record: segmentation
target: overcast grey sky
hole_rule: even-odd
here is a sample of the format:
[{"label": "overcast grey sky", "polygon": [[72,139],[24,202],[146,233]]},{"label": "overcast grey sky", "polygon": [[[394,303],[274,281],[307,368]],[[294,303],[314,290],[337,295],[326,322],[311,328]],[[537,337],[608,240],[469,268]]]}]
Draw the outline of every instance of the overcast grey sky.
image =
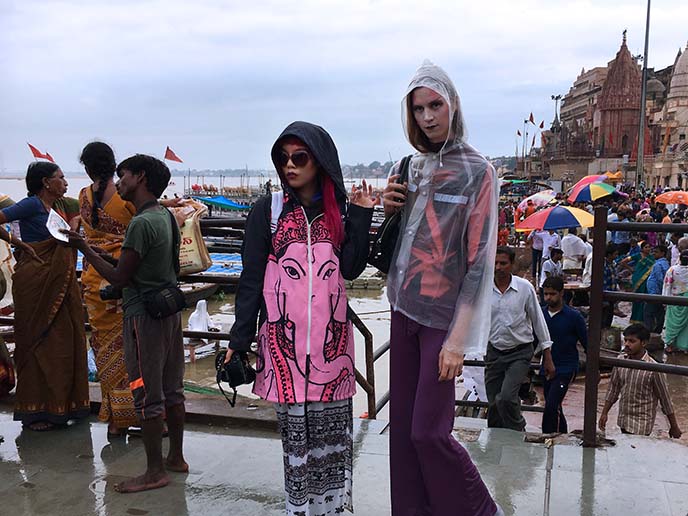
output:
[{"label": "overcast grey sky", "polygon": [[[425,57],[446,68],[460,92],[471,143],[490,156],[515,153],[515,133],[530,112],[549,123],[554,115],[550,94],[565,93],[581,69],[604,65],[618,52],[623,28],[629,28],[628,43],[631,53],[642,54],[646,0],[604,0],[567,2],[554,0],[414,1],[368,0],[272,1],[168,0],[0,0],[0,171],[22,174],[31,158],[26,141],[52,154],[65,171],[79,171],[78,152],[88,142],[100,138],[114,146],[118,160],[140,151],[161,157],[167,144],[185,161],[183,168],[270,168],[269,148],[281,129],[296,118],[321,124],[333,135],[344,163],[384,161],[390,154],[396,159],[409,150],[401,129],[400,98],[410,77]],[[683,0],[654,0],[652,13],[649,66],[660,68],[670,65],[688,38],[688,11]]]}]

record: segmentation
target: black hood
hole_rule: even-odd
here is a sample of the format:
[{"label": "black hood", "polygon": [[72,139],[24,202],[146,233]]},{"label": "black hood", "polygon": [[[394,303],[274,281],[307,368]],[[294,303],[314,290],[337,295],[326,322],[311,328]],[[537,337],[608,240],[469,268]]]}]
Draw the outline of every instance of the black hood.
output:
[{"label": "black hood", "polygon": [[321,127],[304,121],[295,121],[288,125],[280,135],[272,147],[271,154],[272,160],[282,184],[283,190],[289,193],[293,199],[295,194],[288,185],[282,175],[282,171],[278,164],[277,157],[281,150],[281,143],[285,138],[294,137],[299,139],[307,146],[318,163],[331,179],[335,186],[335,195],[340,204],[346,201],[347,195],[343,180],[341,168],[336,147],[330,135]]}]

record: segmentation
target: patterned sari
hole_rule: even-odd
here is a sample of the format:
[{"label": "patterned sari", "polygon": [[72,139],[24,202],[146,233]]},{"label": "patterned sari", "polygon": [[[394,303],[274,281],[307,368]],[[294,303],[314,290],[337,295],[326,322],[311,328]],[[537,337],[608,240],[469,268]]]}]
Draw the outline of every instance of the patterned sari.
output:
[{"label": "patterned sari", "polygon": [[[101,388],[102,398],[99,419],[104,422],[111,422],[119,429],[139,424],[134,409],[133,400],[125,367],[122,336],[123,320],[122,299],[102,301],[98,292],[109,283],[100,276],[93,267],[84,262],[84,270],[81,278],[84,302],[87,309],[92,330],[90,344],[94,351]],[[90,245],[99,247],[119,259],[125,230],[135,212],[134,206],[124,201],[116,192],[105,205],[98,208],[98,223],[95,229],[92,224],[93,195],[90,187],[86,187],[80,192],[79,200],[82,225],[86,240]]]},{"label": "patterned sari", "polygon": [[[632,257],[631,263],[634,267],[631,282],[633,292],[638,293],[647,293],[646,283],[655,262],[654,258],[651,254],[645,257],[640,254],[637,254]],[[644,309],[644,303],[640,302],[633,302],[632,307],[632,312],[630,320],[631,323],[643,323]]]}]

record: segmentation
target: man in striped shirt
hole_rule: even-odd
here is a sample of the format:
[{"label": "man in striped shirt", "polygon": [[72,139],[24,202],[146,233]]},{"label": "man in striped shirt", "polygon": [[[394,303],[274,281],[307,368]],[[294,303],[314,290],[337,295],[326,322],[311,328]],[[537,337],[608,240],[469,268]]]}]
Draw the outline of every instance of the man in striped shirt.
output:
[{"label": "man in striped shirt", "polygon": [[[678,426],[664,374],[657,372],[615,367],[612,372],[611,379],[607,393],[605,404],[599,419],[599,429],[605,430],[609,411],[620,397],[620,402],[617,423],[623,433],[642,435],[650,435],[655,421],[658,400],[661,405],[662,411],[666,414],[670,424],[669,436],[675,438],[680,438],[682,433]],[[645,348],[650,338],[650,331],[641,324],[633,324],[624,329],[624,354],[627,359],[634,360],[640,360],[650,363],[656,363],[647,353]]]}]

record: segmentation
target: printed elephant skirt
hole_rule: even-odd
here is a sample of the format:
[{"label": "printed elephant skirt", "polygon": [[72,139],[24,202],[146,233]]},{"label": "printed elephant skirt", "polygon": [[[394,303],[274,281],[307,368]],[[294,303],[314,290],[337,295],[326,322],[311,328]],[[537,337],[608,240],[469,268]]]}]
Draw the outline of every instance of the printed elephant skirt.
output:
[{"label": "printed elephant skirt", "polygon": [[293,404],[275,404],[282,439],[285,477],[286,505],[286,514],[292,516],[320,516],[340,514],[347,510],[353,512],[352,485],[353,439],[352,399],[326,403],[312,402]]}]

